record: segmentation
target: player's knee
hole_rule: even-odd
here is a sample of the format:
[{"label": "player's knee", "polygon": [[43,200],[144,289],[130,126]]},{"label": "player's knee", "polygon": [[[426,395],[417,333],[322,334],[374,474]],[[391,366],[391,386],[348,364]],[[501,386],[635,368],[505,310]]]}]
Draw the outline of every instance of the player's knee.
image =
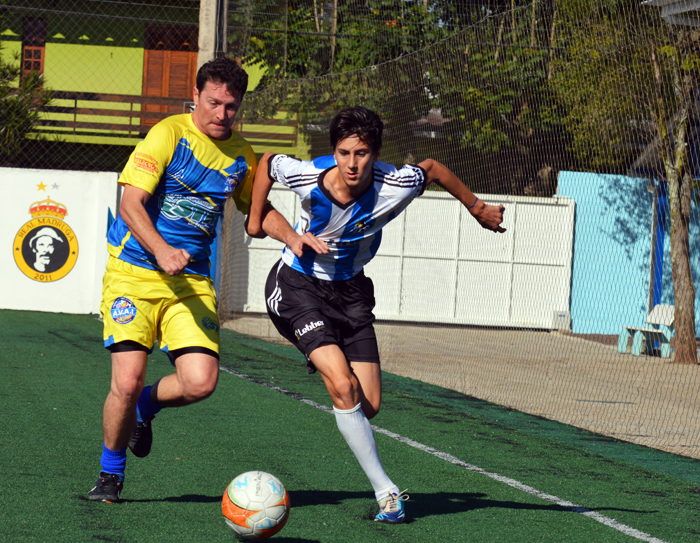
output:
[{"label": "player's knee", "polygon": [[143,376],[133,375],[128,375],[113,379],[110,392],[114,396],[122,403],[126,405],[132,405],[137,402],[142,389],[144,385],[144,380]]},{"label": "player's knee", "polygon": [[331,394],[335,406],[341,409],[348,410],[354,408],[360,401],[359,392],[357,388],[357,383],[351,379],[345,378],[340,378],[333,381],[332,388],[328,390]]},{"label": "player's knee", "polygon": [[211,396],[215,390],[217,382],[216,377],[210,378],[212,377],[188,382],[184,388],[184,395],[186,400],[190,403],[201,401]]}]

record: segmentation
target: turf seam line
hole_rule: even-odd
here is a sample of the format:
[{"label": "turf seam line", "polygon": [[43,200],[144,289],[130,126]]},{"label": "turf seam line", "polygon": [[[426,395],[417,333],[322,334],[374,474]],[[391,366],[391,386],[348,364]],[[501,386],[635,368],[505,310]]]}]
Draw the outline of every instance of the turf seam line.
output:
[{"label": "turf seam line", "polygon": [[[495,473],[487,471],[477,466],[465,462],[447,453],[433,448],[375,425],[371,425],[374,431],[455,465],[487,477],[538,498],[555,504],[572,512],[581,514],[613,529],[647,543],[668,543],[651,535],[628,526],[616,520],[584,507],[543,492],[508,477]],[[223,366],[220,366],[222,370],[233,375],[255,383],[316,408],[332,414],[333,409],[297,394]]]}]

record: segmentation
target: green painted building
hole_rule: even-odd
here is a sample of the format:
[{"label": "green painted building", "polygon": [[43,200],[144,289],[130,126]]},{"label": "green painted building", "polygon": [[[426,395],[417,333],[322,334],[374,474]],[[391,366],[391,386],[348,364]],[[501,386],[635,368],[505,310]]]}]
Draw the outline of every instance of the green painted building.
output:
[{"label": "green painted building", "polygon": [[[0,9],[0,53],[5,60],[18,59],[24,69],[42,72],[46,88],[54,91],[54,100],[42,117],[33,138],[40,140],[42,149],[52,148],[51,154],[66,152],[99,156],[106,153],[93,147],[108,147],[122,160],[153,124],[164,117],[190,110],[197,62],[199,3],[188,0],[144,0],[140,2],[81,0],[58,2],[50,0],[13,0],[11,5]],[[269,150],[303,156],[306,147],[297,145],[297,129],[294,122],[272,126],[243,125],[257,153]],[[265,71],[259,67],[245,67],[250,76],[249,92],[254,89]]]}]

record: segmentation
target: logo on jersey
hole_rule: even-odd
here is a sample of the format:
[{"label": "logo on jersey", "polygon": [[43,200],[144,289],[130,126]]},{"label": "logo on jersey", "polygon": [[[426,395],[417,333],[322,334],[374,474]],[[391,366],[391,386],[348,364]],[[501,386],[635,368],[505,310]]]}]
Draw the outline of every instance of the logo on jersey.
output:
[{"label": "logo on jersey", "polygon": [[136,168],[143,170],[151,174],[157,173],[158,169],[158,161],[154,158],[149,155],[135,151],[134,156],[133,163]]},{"label": "logo on jersey", "polygon": [[354,223],[351,229],[351,232],[359,234],[371,228],[375,224],[375,219],[370,217],[366,217],[361,219]]},{"label": "logo on jersey", "polygon": [[244,178],[248,170],[248,167],[244,157],[240,156],[235,159],[234,164],[223,170],[228,175],[225,179],[224,193],[229,196],[237,187]]},{"label": "logo on jersey", "polygon": [[300,331],[299,329],[295,330],[295,335],[298,341],[305,333],[315,330],[321,329],[325,328],[324,321],[317,321],[306,324]]},{"label": "logo on jersey", "polygon": [[204,317],[202,320],[202,325],[203,325],[205,329],[212,330],[216,330],[214,331],[219,332],[219,327],[217,323],[215,321],[208,317]]},{"label": "logo on jersey", "polygon": [[129,299],[125,297],[119,297],[114,302],[111,308],[111,315],[114,321],[121,325],[127,324],[133,321],[137,313],[137,309],[134,303]]},{"label": "logo on jersey", "polygon": [[217,218],[220,213],[220,208],[204,199],[191,196],[185,196],[174,194],[161,194],[159,200],[161,214],[167,219],[176,221],[182,219],[186,220],[189,224],[202,229],[209,233],[213,232]]}]

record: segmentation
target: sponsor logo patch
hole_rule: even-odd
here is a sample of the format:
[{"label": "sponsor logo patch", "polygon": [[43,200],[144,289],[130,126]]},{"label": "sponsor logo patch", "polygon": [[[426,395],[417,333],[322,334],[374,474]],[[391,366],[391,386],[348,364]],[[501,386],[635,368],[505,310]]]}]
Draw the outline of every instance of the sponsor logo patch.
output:
[{"label": "sponsor logo patch", "polygon": [[158,161],[154,158],[149,155],[143,153],[135,152],[133,162],[135,167],[143,170],[149,173],[153,174],[158,171]]},{"label": "sponsor logo patch", "polygon": [[375,224],[375,219],[370,217],[366,217],[357,221],[352,228],[352,232],[356,233],[360,233],[371,228]]},{"label": "sponsor logo patch", "polygon": [[208,317],[204,317],[201,321],[205,329],[212,330],[216,330],[214,331],[219,332],[219,327],[217,323],[215,321]]},{"label": "sponsor logo patch", "polygon": [[213,233],[218,216],[221,214],[221,208],[208,202],[205,199],[192,196],[183,196],[175,194],[162,194],[159,198],[160,209],[163,216],[168,219],[173,221],[184,220],[190,225],[203,230],[208,233]]},{"label": "sponsor logo patch", "polygon": [[298,341],[304,334],[311,331],[323,329],[325,326],[324,321],[320,320],[321,321],[311,322],[307,324],[301,329],[295,330],[295,335]]},{"label": "sponsor logo patch", "polygon": [[111,315],[114,321],[120,324],[127,324],[133,321],[137,313],[137,309],[134,303],[126,297],[119,297],[114,302],[111,308]]},{"label": "sponsor logo patch", "polygon": [[244,157],[239,156],[231,166],[223,170],[227,175],[225,179],[224,193],[228,196],[233,192],[244,178],[248,170],[248,167]]}]

